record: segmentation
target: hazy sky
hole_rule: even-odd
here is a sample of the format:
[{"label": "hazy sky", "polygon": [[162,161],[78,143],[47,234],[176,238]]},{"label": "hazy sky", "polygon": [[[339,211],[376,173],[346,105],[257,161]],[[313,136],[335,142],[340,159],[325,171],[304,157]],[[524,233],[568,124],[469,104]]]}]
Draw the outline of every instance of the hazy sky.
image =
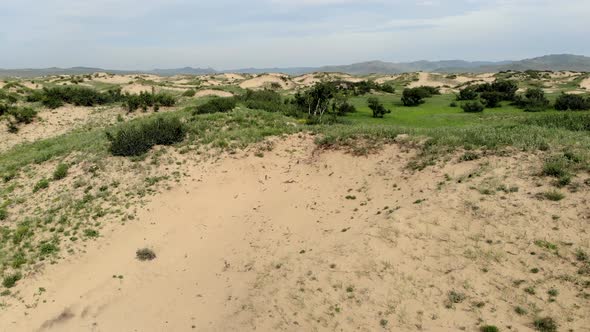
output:
[{"label": "hazy sky", "polygon": [[400,61],[453,59],[484,60],[517,59],[555,53],[590,55],[590,0],[296,0],[0,0],[0,68],[93,66],[114,69],[134,69],[167,68],[188,66],[224,69],[248,67],[297,66],[313,66],[329,64],[343,64],[371,60]]}]

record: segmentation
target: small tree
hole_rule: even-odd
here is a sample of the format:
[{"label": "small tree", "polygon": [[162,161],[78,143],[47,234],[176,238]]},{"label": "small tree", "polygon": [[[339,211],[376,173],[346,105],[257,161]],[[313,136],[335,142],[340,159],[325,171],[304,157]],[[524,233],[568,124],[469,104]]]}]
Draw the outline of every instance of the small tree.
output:
[{"label": "small tree", "polygon": [[383,104],[380,102],[378,98],[374,97],[369,97],[368,102],[369,107],[373,112],[373,117],[376,118],[383,118],[385,114],[391,113],[391,111],[390,110],[385,108]]}]

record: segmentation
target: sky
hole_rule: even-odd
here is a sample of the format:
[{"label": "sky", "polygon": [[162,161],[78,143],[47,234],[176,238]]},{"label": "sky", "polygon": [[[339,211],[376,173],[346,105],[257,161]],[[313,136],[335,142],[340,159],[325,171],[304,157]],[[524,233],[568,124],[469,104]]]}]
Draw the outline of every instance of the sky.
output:
[{"label": "sky", "polygon": [[373,60],[400,62],[404,61],[460,59],[469,60],[515,60],[550,54],[570,53],[590,56],[590,0],[278,0],[0,0],[0,68],[30,68],[83,66],[113,69],[139,69],[193,67],[223,69],[315,66],[345,64]]}]

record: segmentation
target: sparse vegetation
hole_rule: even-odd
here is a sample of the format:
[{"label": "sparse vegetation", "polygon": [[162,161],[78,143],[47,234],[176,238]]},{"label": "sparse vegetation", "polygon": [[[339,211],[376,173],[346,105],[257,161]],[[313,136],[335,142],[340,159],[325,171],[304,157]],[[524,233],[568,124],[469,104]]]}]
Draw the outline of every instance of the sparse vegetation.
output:
[{"label": "sparse vegetation", "polygon": [[156,255],[154,251],[148,248],[141,248],[143,249],[138,249],[136,252],[136,258],[141,261],[148,261],[152,260],[156,258]]},{"label": "sparse vegetation", "polygon": [[110,152],[116,156],[135,156],[140,155],[148,151],[155,145],[170,145],[182,141],[186,134],[186,130],[184,126],[178,118],[167,118],[159,117],[154,119],[138,123],[125,124],[113,133],[108,132],[107,137],[111,143],[110,148]]},{"label": "sparse vegetation", "polygon": [[558,327],[558,326],[554,319],[550,317],[545,317],[541,318],[535,319],[534,323],[533,323],[536,330],[542,332],[556,332]]}]

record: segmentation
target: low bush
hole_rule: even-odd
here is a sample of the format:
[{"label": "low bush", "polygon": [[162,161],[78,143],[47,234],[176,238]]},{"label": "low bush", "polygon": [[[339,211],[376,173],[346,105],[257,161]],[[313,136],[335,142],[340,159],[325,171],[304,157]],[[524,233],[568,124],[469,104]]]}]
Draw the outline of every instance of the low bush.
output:
[{"label": "low bush", "polygon": [[533,324],[534,324],[535,329],[542,332],[556,332],[558,327],[558,326],[554,319],[550,317],[546,317],[542,318],[539,318],[535,320]]},{"label": "low bush", "polygon": [[237,103],[235,98],[214,98],[203,104],[197,107],[194,112],[196,114],[203,114],[224,112],[228,112],[234,109]]},{"label": "low bush", "polygon": [[465,112],[472,113],[476,113],[483,112],[484,108],[484,104],[483,106],[479,101],[474,101],[476,102],[468,102],[462,105],[461,107],[464,111]]},{"label": "low bush", "polygon": [[539,88],[528,88],[524,95],[517,95],[513,104],[518,107],[523,109],[528,112],[537,112],[546,110],[550,104],[549,100],[545,96],[545,94],[543,90]]},{"label": "low bush", "polygon": [[16,123],[23,123],[28,124],[32,122],[36,117],[37,115],[37,111],[30,107],[16,107],[9,109],[8,114],[12,115]]},{"label": "low bush", "polygon": [[56,108],[64,105],[65,104],[72,104],[78,106],[90,106],[107,104],[124,100],[124,95],[121,94],[121,88],[117,88],[102,92],[91,88],[75,86],[57,86],[59,87],[48,88],[44,88],[42,92],[43,95],[41,99],[44,105],[49,108]]},{"label": "low bush", "polygon": [[139,94],[125,94],[124,96],[125,104],[127,108],[128,112],[133,112],[140,108],[144,111],[148,111],[148,108],[153,107],[154,111],[158,111],[160,106],[170,107],[175,105],[176,99],[171,95],[164,93],[150,93],[142,90]]},{"label": "low bush", "polygon": [[476,90],[476,87],[472,86],[469,86],[461,90],[457,96],[457,100],[474,100],[478,98],[478,94]]},{"label": "low bush", "polygon": [[136,258],[141,261],[147,261],[152,260],[156,258],[156,255],[154,251],[148,248],[141,248],[143,249],[138,249],[136,252]]},{"label": "low bush", "polygon": [[495,91],[487,91],[481,93],[481,98],[484,102],[485,103],[485,107],[490,108],[495,108],[500,106],[500,102],[503,100],[504,96],[502,93]]},{"label": "low bush", "polygon": [[197,92],[193,89],[188,89],[190,90],[186,90],[182,95],[182,96],[187,97],[194,97],[196,93]]},{"label": "low bush", "polygon": [[370,97],[368,100],[369,107],[373,112],[373,117],[376,118],[383,118],[385,114],[391,113],[391,111],[390,110],[385,108],[383,104],[380,102],[378,98],[374,97]]},{"label": "low bush", "polygon": [[56,180],[60,180],[66,177],[68,173],[69,167],[67,164],[61,163],[56,167],[56,168],[53,174],[53,179]]},{"label": "low bush", "polygon": [[19,280],[22,279],[22,274],[19,272],[15,272],[17,273],[10,274],[4,277],[2,284],[5,288],[10,288],[14,287]]},{"label": "low bush", "polygon": [[573,110],[571,111],[590,110],[590,97],[588,98],[584,97],[583,95],[562,93],[556,100],[555,105],[555,109],[561,111]]},{"label": "low bush", "polygon": [[422,87],[411,88],[407,88],[403,91],[401,100],[404,106],[414,107],[424,103],[424,98],[430,97],[434,94],[440,94],[438,88],[429,87],[421,86]]},{"label": "low bush", "polygon": [[137,156],[147,152],[155,145],[170,145],[182,141],[186,134],[185,128],[181,121],[177,118],[164,118],[161,117],[137,124],[128,124],[123,126],[113,133],[107,132],[107,137],[111,144],[110,151],[114,156]]}]

